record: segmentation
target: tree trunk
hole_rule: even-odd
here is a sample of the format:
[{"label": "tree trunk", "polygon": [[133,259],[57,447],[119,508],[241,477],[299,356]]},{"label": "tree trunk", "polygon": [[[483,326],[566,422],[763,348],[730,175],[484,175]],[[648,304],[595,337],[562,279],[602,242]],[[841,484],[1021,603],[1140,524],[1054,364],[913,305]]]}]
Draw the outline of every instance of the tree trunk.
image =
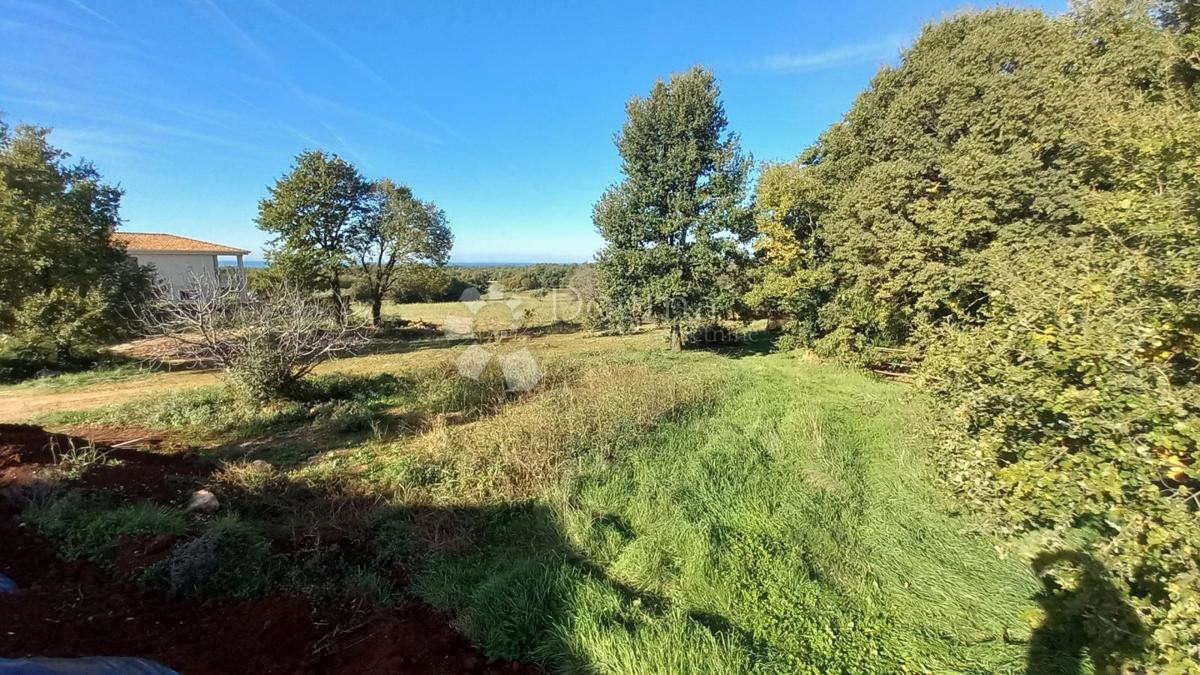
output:
[{"label": "tree trunk", "polygon": [[670,347],[671,351],[678,352],[683,350],[683,344],[682,327],[678,324],[672,324],[670,330]]},{"label": "tree trunk", "polygon": [[340,274],[335,270],[332,275],[331,287],[333,302],[335,307],[336,317],[339,325],[345,325],[346,313],[340,286]]},{"label": "tree trunk", "polygon": [[381,324],[381,313],[383,298],[381,293],[375,295],[372,300],[372,322],[375,327],[379,327]]}]

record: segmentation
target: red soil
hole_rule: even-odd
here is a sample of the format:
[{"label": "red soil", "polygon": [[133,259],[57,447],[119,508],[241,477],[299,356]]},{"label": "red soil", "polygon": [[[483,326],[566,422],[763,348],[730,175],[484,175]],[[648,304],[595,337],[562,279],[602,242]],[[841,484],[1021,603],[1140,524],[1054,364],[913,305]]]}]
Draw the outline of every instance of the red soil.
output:
[{"label": "red soil", "polygon": [[[53,458],[48,449],[51,435],[36,427],[0,424],[0,571],[16,581],[19,591],[0,595],[0,657],[142,656],[184,673],[535,673],[537,669],[517,663],[490,663],[436,611],[416,601],[401,609],[370,613],[341,608],[316,608],[301,597],[281,594],[257,599],[196,602],[163,598],[85,563],[62,561],[47,542],[18,522],[16,506],[3,498],[3,492],[30,489]],[[113,449],[110,456],[120,463],[87,471],[83,484],[119,490],[128,498],[174,501],[204,475],[202,464],[185,456]],[[159,537],[134,537],[121,541],[114,563],[119,575],[139,570],[163,556],[174,541]],[[65,437],[55,439],[63,447]]]}]

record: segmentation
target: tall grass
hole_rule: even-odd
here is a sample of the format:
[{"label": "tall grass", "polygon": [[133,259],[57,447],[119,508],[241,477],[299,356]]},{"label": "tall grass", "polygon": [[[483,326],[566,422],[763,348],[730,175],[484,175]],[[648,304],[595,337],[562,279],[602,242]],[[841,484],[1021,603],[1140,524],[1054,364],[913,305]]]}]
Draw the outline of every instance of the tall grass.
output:
[{"label": "tall grass", "polygon": [[1035,581],[1019,562],[999,559],[988,539],[970,534],[972,523],[951,517],[928,482],[920,448],[913,444],[914,410],[903,389],[830,366],[794,364],[773,356],[758,373],[742,377],[715,409],[668,422],[616,451],[600,446],[584,454],[579,468],[540,501],[490,517],[486,535],[466,552],[438,552],[416,577],[416,589],[434,604],[460,612],[471,635],[494,655],[538,659],[558,670],[585,672],[879,672],[899,669],[1019,671],[1025,650],[1005,642],[1005,629],[1020,629],[1031,615]]},{"label": "tall grass", "polygon": [[[459,377],[450,351],[398,376],[319,378],[310,399],[271,409],[234,410],[219,390],[200,390],[88,413],[85,420],[209,430],[235,447],[277,444],[280,428],[305,437],[331,436],[295,465],[231,462],[213,474],[210,487],[265,540],[288,539],[286,561],[257,540],[226,546],[229,533],[204,533],[177,546],[171,587],[188,594],[208,594],[193,572],[213,569],[225,549],[253,553],[230,569],[256,569],[244,594],[287,583],[325,601],[395,603],[403,588],[456,615],[460,625],[491,656],[537,661],[556,671],[630,673],[693,672],[1018,672],[1024,669],[1025,648],[1005,638],[1026,633],[1040,617],[1031,599],[1040,587],[1019,560],[1004,558],[970,520],[954,515],[930,479],[920,434],[924,406],[904,387],[841,368],[774,355],[734,359],[701,352],[672,354],[644,349],[645,340],[574,338],[538,354],[543,378],[533,392],[509,392],[494,362],[476,379]],[[390,425],[355,435],[329,429],[353,421],[353,410]]]}]

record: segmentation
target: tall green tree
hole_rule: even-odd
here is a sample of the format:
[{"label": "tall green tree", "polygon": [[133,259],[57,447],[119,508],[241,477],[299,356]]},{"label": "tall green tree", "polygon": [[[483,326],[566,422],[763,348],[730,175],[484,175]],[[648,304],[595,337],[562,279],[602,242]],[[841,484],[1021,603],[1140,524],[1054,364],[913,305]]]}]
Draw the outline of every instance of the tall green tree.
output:
[{"label": "tall green tree", "polygon": [[317,278],[330,289],[336,306],[342,314],[346,309],[342,298],[341,277],[349,261],[350,243],[359,221],[367,215],[372,186],[353,165],[340,157],[319,150],[304,152],[297,156],[291,171],[270,188],[268,196],[260,201],[257,222],[260,229],[275,235],[271,242],[273,250],[268,254],[284,267],[310,278],[294,280],[307,283]]},{"label": "tall green tree", "polygon": [[86,162],[70,162],[70,155],[47,142],[50,129],[24,125],[11,129],[0,120],[0,347],[36,358],[62,360],[83,355],[106,340],[122,335],[130,326],[125,310],[147,298],[151,276],[112,242],[112,235],[119,223],[120,188],[105,184],[93,166]]},{"label": "tall green tree", "polygon": [[[896,66],[882,69],[845,117],[793,163],[768,167],[758,182],[758,286],[748,298],[764,310],[789,315],[792,340],[828,356],[889,369],[908,368],[944,403],[941,469],[965,502],[991,514],[1002,531],[1029,533],[1026,540],[1074,541],[1106,569],[1128,610],[1114,614],[1110,601],[1076,587],[1081,620],[1090,640],[1138,660],[1147,672],[1196,672],[1200,667],[1200,470],[1200,100],[1192,74],[1194,2],[1165,2],[1156,13],[1145,0],[1089,0],[1062,17],[1006,8],[963,14],[926,28]],[[1050,587],[1071,595],[1072,574],[1061,571]],[[1141,617],[1145,631],[1111,620],[1117,615]]]},{"label": "tall green tree", "polygon": [[598,257],[599,277],[608,301],[635,313],[647,312],[670,327],[671,349],[682,350],[684,324],[690,319],[720,317],[732,311],[739,300],[735,278],[753,233],[752,209],[747,205],[747,176],[752,161],[741,152],[737,135],[726,131],[728,124],[713,74],[698,66],[655,83],[648,97],[634,97],[627,105],[628,119],[615,141],[621,155],[624,180],[606,191],[594,209],[593,221],[608,244]]},{"label": "tall green tree", "polygon": [[372,189],[369,206],[365,216],[358,220],[348,239],[348,247],[354,261],[361,270],[371,303],[373,325],[380,326],[382,304],[392,287],[397,268],[424,265],[443,266],[446,262],[453,244],[453,238],[444,211],[432,202],[417,200],[409,188],[385,178],[376,182]]}]

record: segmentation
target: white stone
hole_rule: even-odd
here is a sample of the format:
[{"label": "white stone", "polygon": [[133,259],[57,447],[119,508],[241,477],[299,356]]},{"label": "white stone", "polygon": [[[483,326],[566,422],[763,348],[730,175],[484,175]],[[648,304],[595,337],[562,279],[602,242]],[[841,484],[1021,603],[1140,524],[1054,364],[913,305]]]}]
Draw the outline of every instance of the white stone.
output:
[{"label": "white stone", "polygon": [[220,503],[214,494],[207,490],[202,489],[194,492],[191,497],[187,505],[185,510],[189,512],[195,512],[208,515],[216,513],[220,508]]}]

